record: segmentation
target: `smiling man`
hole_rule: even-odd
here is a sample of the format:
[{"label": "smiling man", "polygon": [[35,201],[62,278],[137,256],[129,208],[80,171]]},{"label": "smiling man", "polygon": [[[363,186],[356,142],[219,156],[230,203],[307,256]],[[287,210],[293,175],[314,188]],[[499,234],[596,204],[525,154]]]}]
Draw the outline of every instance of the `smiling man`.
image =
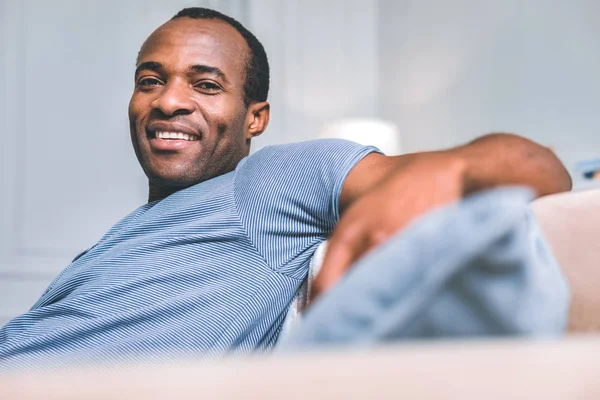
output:
[{"label": "smiling man", "polygon": [[531,186],[540,195],[569,190],[571,178],[551,151],[516,135],[492,134],[452,150],[392,157],[386,157],[373,148],[335,139],[268,147],[248,157],[251,139],[261,134],[269,123],[269,67],[262,44],[236,20],[209,9],[191,8],[183,10],[149,36],[138,55],[134,89],[129,108],[131,139],[138,159],[149,180],[149,201],[116,224],[100,241],[79,256],[55,279],[30,311],[12,320],[0,332],[0,366],[72,363],[82,360],[113,360],[131,356],[164,354],[205,356],[266,350],[274,346],[289,304],[306,275],[311,256],[320,243],[330,238],[327,256],[315,284],[317,295],[332,287],[359,257],[376,247],[416,217],[437,206],[459,200],[464,195],[494,186],[519,184]]},{"label": "smiling man", "polygon": [[233,20],[193,18],[195,16],[212,15],[206,11],[192,10],[181,12],[175,19],[161,27],[148,38],[140,51],[135,76],[136,88],[132,97],[129,110],[132,139],[137,156],[152,186],[151,200],[233,170],[242,158],[248,155],[251,138],[262,133],[268,123],[269,105],[266,101],[269,87],[269,67],[263,47],[254,36]]}]

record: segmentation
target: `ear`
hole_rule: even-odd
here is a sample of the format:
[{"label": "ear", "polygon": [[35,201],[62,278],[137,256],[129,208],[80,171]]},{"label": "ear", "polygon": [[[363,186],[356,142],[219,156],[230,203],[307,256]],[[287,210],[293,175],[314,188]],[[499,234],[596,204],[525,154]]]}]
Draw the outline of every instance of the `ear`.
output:
[{"label": "ear", "polygon": [[247,114],[246,119],[246,124],[247,130],[246,139],[251,139],[262,134],[267,127],[270,117],[270,104],[266,101],[262,102],[254,102],[249,105]]}]

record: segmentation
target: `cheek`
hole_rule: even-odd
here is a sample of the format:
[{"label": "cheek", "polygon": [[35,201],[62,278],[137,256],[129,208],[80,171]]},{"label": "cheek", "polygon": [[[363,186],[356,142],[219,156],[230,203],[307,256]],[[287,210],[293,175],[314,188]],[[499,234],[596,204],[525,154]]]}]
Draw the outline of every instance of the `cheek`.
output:
[{"label": "cheek", "polygon": [[218,123],[217,126],[217,132],[219,137],[223,137],[227,130],[227,125],[224,123]]},{"label": "cheek", "polygon": [[130,100],[128,107],[128,113],[130,120],[134,118],[137,113],[136,110],[137,99],[135,94],[133,94]]},{"label": "cheek", "polygon": [[136,126],[136,123],[139,123],[140,118],[143,116],[143,110],[147,109],[148,105],[146,99],[138,94],[134,93],[129,103],[128,112],[130,123],[130,125],[132,128]]},{"label": "cheek", "polygon": [[237,143],[243,141],[244,136],[244,125],[246,117],[246,113],[243,105],[228,101],[223,101],[208,105],[204,103],[201,108],[209,125],[212,125],[212,129],[215,139],[222,143]]},{"label": "cheek", "polygon": [[243,145],[245,142],[244,124],[245,120],[245,115],[232,115],[227,118],[223,118],[215,122],[216,137],[219,142],[231,148],[231,146],[236,148]]},{"label": "cheek", "polygon": [[134,135],[136,127],[136,122],[138,118],[138,112],[136,108],[135,96],[134,95],[130,101],[128,109],[128,114],[130,125],[130,130],[132,135]]}]

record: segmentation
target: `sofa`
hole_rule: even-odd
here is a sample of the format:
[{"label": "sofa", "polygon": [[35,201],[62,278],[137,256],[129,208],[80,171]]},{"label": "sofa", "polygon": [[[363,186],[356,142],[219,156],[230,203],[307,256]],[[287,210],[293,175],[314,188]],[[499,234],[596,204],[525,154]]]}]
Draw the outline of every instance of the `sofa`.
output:
[{"label": "sofa", "polygon": [[571,304],[568,331],[581,333],[585,332],[600,331],[600,246],[598,242],[600,238],[600,190],[585,191],[565,193],[541,198],[531,204],[544,234],[570,285],[572,294]]}]

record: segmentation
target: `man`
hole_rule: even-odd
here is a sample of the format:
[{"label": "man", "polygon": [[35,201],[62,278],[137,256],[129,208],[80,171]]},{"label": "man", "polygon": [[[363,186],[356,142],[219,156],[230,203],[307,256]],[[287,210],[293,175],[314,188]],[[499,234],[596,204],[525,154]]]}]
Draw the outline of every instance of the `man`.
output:
[{"label": "man", "polygon": [[446,151],[387,157],[373,149],[345,141],[325,140],[265,148],[248,158],[251,139],[261,134],[269,123],[269,66],[261,43],[237,21],[207,8],[186,8],[150,35],[138,54],[134,89],[129,108],[131,138],[136,155],[149,180],[149,202],[116,224],[98,243],[77,257],[55,280],[29,312],[11,321],[0,332],[0,364],[26,366],[49,360],[77,361],[83,359],[110,360],[140,354],[208,355],[269,349],[275,342],[289,303],[306,275],[309,258],[320,243],[329,238],[329,248],[321,272],[314,282],[317,296],[330,288],[359,257],[390,237],[412,219],[437,206],[456,201],[466,194],[501,185],[516,184],[532,186],[539,195],[570,190],[570,177],[558,159],[547,149],[516,135],[492,134],[461,147]]}]

